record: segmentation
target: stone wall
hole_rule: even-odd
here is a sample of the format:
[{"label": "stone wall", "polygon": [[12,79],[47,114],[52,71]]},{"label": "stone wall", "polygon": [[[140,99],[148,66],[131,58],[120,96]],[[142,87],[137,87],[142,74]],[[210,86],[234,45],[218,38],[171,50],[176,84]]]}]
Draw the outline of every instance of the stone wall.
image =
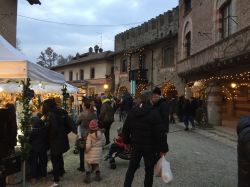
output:
[{"label": "stone wall", "polygon": [[[145,69],[148,69],[147,78],[151,85],[148,89],[153,88],[156,86],[162,87],[160,86],[170,81],[177,89],[179,95],[184,95],[184,83],[178,76],[176,72],[176,66],[175,68],[177,57],[177,37],[172,37],[174,38],[157,43],[153,45],[147,46],[142,54],[145,56]],[[121,63],[124,58],[128,58],[127,59],[129,63],[129,57],[124,55],[123,53],[116,54],[115,63],[115,79],[116,89],[119,86],[123,86],[127,87],[130,92],[130,86],[128,73],[121,73],[120,71],[121,67]],[[173,65],[169,67],[162,67],[163,57],[163,48],[174,48],[174,58]],[[139,53],[134,53],[131,58],[131,70],[139,68]]]},{"label": "stone wall", "polygon": [[11,44],[15,47],[16,47],[16,32],[17,14],[17,0],[0,0],[0,35],[1,35]]},{"label": "stone wall", "polygon": [[170,10],[162,14],[161,14],[155,18],[153,18],[147,22],[146,22],[139,26],[134,28],[132,28],[124,32],[120,33],[115,36],[115,50],[116,52],[133,47],[141,46],[156,40],[159,39],[167,37],[170,33],[175,34],[178,32],[178,6],[171,11]]},{"label": "stone wall", "polygon": [[[186,57],[184,53],[185,49],[184,42],[185,34],[189,31],[191,31],[191,55],[192,55],[208,47],[221,40],[221,23],[220,8],[224,6],[227,0],[208,0],[204,1],[196,0],[192,0],[191,11],[185,13],[184,0],[179,0],[179,28],[178,57],[178,62]],[[233,33],[237,32],[250,25],[250,5],[249,0],[232,0],[232,13],[233,15],[231,19],[233,19],[232,27]]]}]

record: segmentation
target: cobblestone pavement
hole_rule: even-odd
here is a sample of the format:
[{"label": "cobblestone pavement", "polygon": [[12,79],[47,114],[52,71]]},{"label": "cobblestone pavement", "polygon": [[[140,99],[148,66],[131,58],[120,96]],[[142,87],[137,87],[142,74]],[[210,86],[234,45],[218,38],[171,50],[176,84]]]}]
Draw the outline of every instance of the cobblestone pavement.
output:
[{"label": "cobblestone pavement", "polygon": [[[170,151],[167,155],[167,158],[170,162],[174,177],[174,181],[170,184],[164,184],[160,178],[154,178],[154,186],[157,187],[165,186],[174,187],[237,187],[237,158],[235,146],[230,146],[219,139],[213,139],[200,133],[193,131],[183,131],[184,127],[180,127],[180,125],[171,125],[168,140]],[[64,187],[79,187],[83,186],[108,187],[118,187],[123,186],[124,178],[128,164],[128,161],[117,159],[117,168],[114,170],[109,169],[109,164],[107,161],[103,161],[101,165],[101,172],[103,179],[101,182],[93,182],[89,185],[84,184],[83,181],[84,174],[76,170],[79,165],[79,155],[73,154],[73,145],[71,150],[64,155],[66,173],[60,183]],[[144,165],[142,160],[141,166],[136,173],[134,180],[133,185],[137,187],[143,186],[144,174]],[[52,176],[48,175],[46,182],[41,182],[35,185],[31,185],[28,181],[27,187],[33,186],[44,187],[52,185]],[[115,122],[112,126],[111,133],[111,137],[114,137],[116,133],[116,129],[123,124],[119,122]],[[73,144],[75,138],[74,135],[70,135],[71,144]],[[104,156],[107,152],[107,149],[104,150]],[[49,163],[49,169],[51,169],[51,165]]]}]

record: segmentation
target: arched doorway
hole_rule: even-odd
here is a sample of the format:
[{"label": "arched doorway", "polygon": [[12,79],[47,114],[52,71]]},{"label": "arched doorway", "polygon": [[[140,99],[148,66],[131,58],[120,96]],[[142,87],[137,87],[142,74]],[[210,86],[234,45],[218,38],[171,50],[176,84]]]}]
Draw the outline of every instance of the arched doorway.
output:
[{"label": "arched doorway", "polygon": [[125,86],[121,86],[118,91],[117,97],[120,98],[122,97],[124,93],[128,91],[127,87]]},{"label": "arched doorway", "polygon": [[169,81],[165,83],[164,83],[161,88],[162,94],[164,97],[169,98],[173,98],[177,97],[178,93],[176,87]]}]

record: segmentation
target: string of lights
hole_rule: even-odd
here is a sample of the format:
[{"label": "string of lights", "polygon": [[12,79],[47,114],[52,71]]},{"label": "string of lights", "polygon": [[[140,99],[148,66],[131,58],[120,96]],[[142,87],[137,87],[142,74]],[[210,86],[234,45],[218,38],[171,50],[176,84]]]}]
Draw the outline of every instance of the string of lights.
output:
[{"label": "string of lights", "polygon": [[81,27],[115,27],[126,26],[137,25],[143,23],[143,22],[126,23],[114,24],[80,24],[70,23],[54,21],[41,19],[31,17],[22,15],[18,15],[18,17],[19,17],[31,20],[36,21],[52,24],[62,25],[66,26]]}]

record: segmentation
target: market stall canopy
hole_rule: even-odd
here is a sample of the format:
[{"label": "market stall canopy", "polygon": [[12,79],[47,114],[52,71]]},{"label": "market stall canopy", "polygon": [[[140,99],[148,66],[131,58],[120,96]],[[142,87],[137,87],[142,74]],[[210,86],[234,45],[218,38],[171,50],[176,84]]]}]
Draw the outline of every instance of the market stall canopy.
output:
[{"label": "market stall canopy", "polygon": [[64,76],[61,74],[50,70],[39,65],[35,64],[28,60],[28,58],[22,53],[15,48],[10,44],[0,35],[0,79],[21,79],[30,78],[32,82],[33,81],[41,81],[58,84],[63,84],[65,83]]},{"label": "market stall canopy", "polygon": [[[62,93],[63,85],[57,84],[48,83],[44,84],[34,84],[32,82],[30,87],[36,94],[40,94],[55,93],[60,94]],[[10,82],[6,83],[0,83],[0,92],[7,93],[21,93],[22,91],[22,85],[18,85],[20,84],[13,82]],[[73,94],[78,92],[78,88],[66,83],[67,89],[67,93],[72,94]]]}]

